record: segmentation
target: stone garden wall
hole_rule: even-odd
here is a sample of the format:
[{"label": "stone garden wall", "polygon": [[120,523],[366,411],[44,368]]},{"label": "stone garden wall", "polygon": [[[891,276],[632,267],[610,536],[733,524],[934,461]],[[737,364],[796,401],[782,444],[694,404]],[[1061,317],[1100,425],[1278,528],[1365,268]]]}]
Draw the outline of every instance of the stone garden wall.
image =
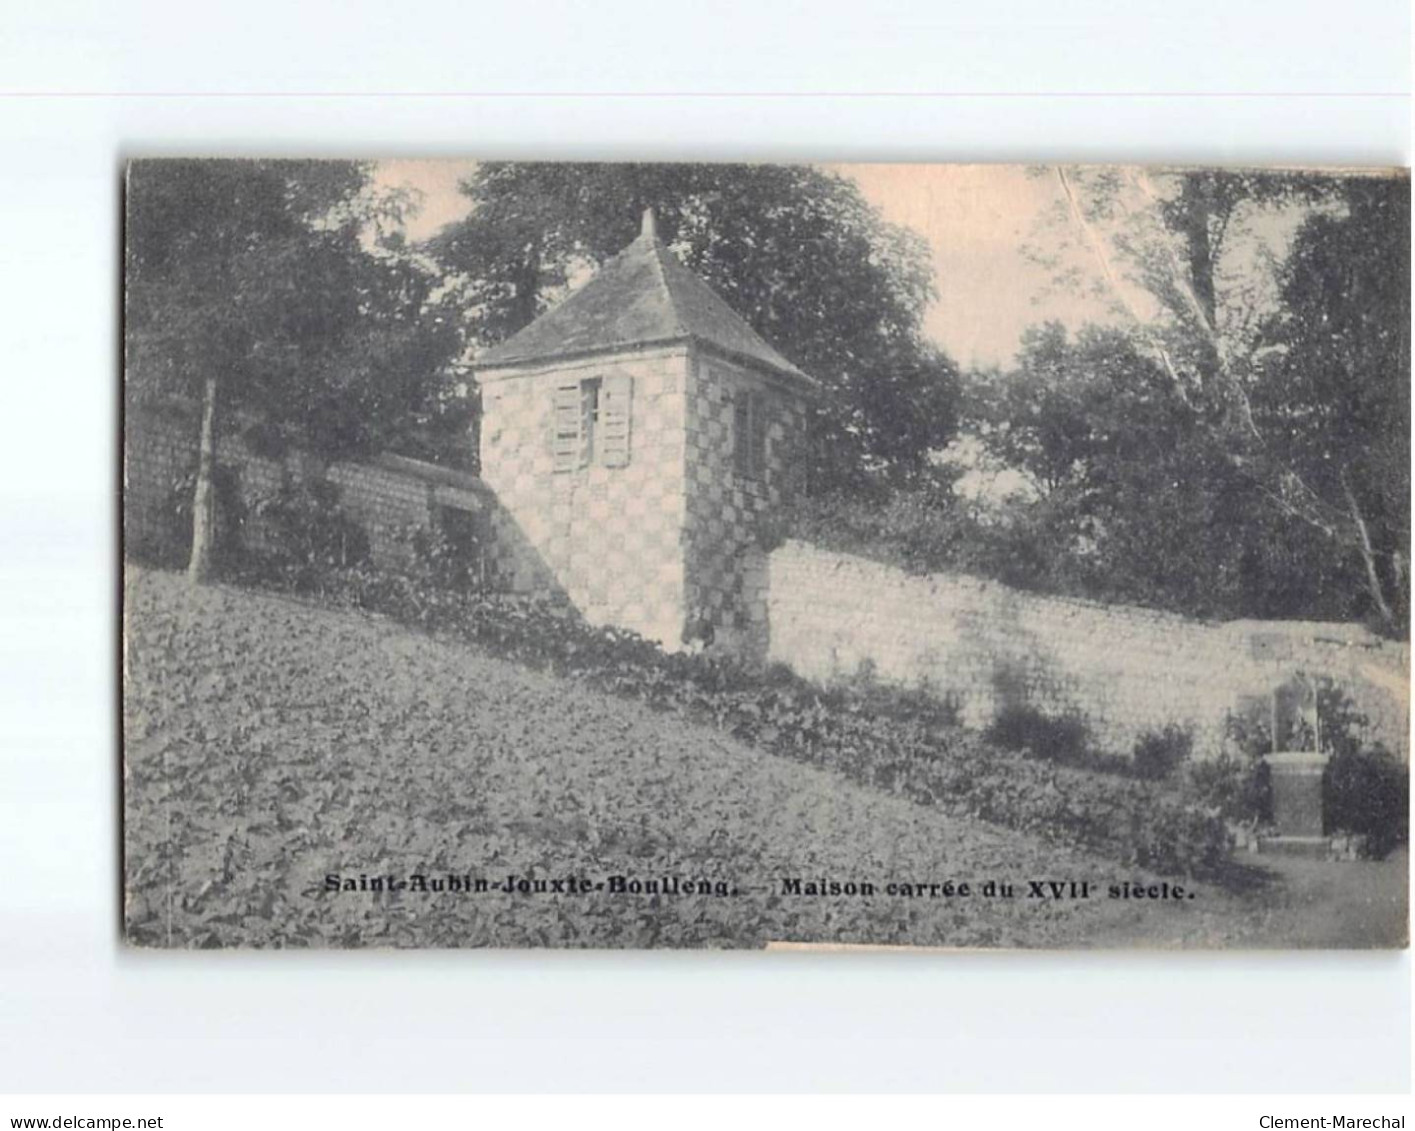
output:
[{"label": "stone garden wall", "polygon": [[1266,696],[1297,673],[1333,678],[1371,721],[1372,736],[1407,758],[1409,646],[1381,639],[1359,626],[1305,622],[1200,622],[1157,611],[1029,594],[990,581],[945,574],[913,576],[879,563],[790,542],[758,560],[752,583],[769,632],[768,660],[783,662],[809,678],[828,681],[864,674],[899,685],[923,685],[958,702],[964,723],[981,728],[1009,704],[1029,704],[1049,713],[1079,712],[1087,717],[1104,746],[1127,753],[1140,733],[1172,722],[1194,728],[1197,755],[1210,756],[1221,748],[1226,715]]},{"label": "stone garden wall", "polygon": [[[255,454],[238,437],[227,435],[218,443],[218,462],[232,478],[246,517],[240,536],[247,547],[262,548],[265,534],[253,513],[258,502],[275,494],[289,477],[320,477],[339,488],[339,505],[365,532],[373,561],[386,566],[404,565],[410,552],[409,530],[431,525],[442,507],[479,514],[494,504],[477,478],[467,473],[393,455],[381,455],[365,463],[318,464],[297,451],[279,460]],[[170,405],[129,412],[125,425],[123,522],[128,552],[155,554],[172,538],[172,503],[176,484],[196,468],[198,432],[194,411],[184,405]]]},{"label": "stone garden wall", "polygon": [[[694,409],[692,429],[684,421],[697,376],[685,352],[663,351],[617,362],[614,370],[632,375],[633,431],[627,465],[557,472],[547,467],[550,394],[558,381],[580,377],[580,366],[563,366],[490,386],[482,441],[494,450],[492,484],[462,472],[394,456],[322,467],[295,453],[279,461],[259,456],[232,436],[218,450],[247,508],[293,476],[320,476],[339,487],[339,505],[365,530],[375,562],[389,567],[407,563],[412,527],[428,527],[448,509],[475,515],[483,580],[500,587],[558,592],[595,623],[617,624],[679,648],[684,621],[705,613],[723,632],[718,644],[787,665],[808,678],[829,681],[866,675],[897,685],[922,686],[957,703],[964,723],[983,728],[1007,705],[1028,704],[1051,714],[1082,713],[1105,748],[1128,753],[1138,735],[1172,722],[1192,728],[1201,756],[1221,750],[1227,715],[1254,707],[1296,674],[1333,679],[1369,719],[1373,737],[1407,758],[1409,645],[1381,639],[1359,626],[1305,622],[1201,622],[1153,610],[1029,594],[978,578],[946,574],[915,576],[879,563],[790,541],[768,555],[742,544],[762,506],[777,497],[778,449],[785,450],[797,422],[774,416],[769,426],[769,473],[757,484],[736,483],[727,465],[726,424],[716,400]],[[173,486],[195,467],[197,428],[189,409],[131,412],[126,423],[124,526],[128,551],[140,553],[171,538]],[[732,484],[732,495],[704,492],[703,478]],[[248,522],[240,537],[259,548],[260,524]]]}]

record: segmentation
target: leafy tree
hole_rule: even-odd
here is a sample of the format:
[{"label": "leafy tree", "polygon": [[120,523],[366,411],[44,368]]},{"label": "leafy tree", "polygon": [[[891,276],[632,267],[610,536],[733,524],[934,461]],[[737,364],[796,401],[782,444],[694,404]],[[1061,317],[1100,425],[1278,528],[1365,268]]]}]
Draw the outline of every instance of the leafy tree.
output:
[{"label": "leafy tree", "polygon": [[1201,616],[1314,617],[1344,619],[1362,616],[1361,581],[1354,558],[1337,554],[1301,519],[1274,505],[1263,481],[1225,445],[1228,437],[1176,387],[1162,366],[1129,331],[1085,326],[1074,338],[1052,323],[1028,332],[1015,369],[976,382],[971,395],[973,424],[990,455],[1028,474],[1033,494],[992,506],[991,521],[976,523],[966,556],[996,576],[1031,587],[1162,607]]},{"label": "leafy tree", "polygon": [[1053,322],[1027,332],[1015,369],[977,384],[972,398],[981,438],[991,454],[1029,475],[1037,498],[1012,502],[1011,509],[1026,512],[1025,521],[1012,520],[1008,536],[1035,539],[1046,568],[1031,579],[1033,585],[1208,614],[1232,608],[1238,575],[1234,555],[1241,545],[1229,528],[1242,525],[1248,514],[1247,488],[1212,444],[1211,436],[1158,361],[1127,330],[1087,326],[1074,339]]},{"label": "leafy tree", "polygon": [[[1159,396],[1168,385],[1169,414],[1182,432],[1156,436],[1143,414],[1132,430],[1152,454],[1133,469],[1137,503],[1146,470],[1153,475],[1151,502],[1125,522],[1117,512],[1113,533],[1129,528],[1144,541],[1175,528],[1151,523],[1167,477],[1197,496],[1208,491],[1213,527],[1190,529],[1195,547],[1232,537],[1241,554],[1216,554],[1206,592],[1234,611],[1255,615],[1362,617],[1369,614],[1389,632],[1408,623],[1409,189],[1404,179],[1227,170],[1145,171],[1060,169],[1064,213],[1136,346],[1126,364]],[[1049,389],[1047,441],[1024,428],[1030,454],[1011,444],[1013,458],[1055,459],[1069,437],[1090,443],[1085,374],[1079,387],[1057,385],[1041,354],[1023,362],[1010,387],[1012,397],[1035,400],[1037,383]],[[1283,217],[1300,223],[1286,261],[1277,267],[1254,231]]]},{"label": "leafy tree", "polygon": [[1280,275],[1282,308],[1263,329],[1251,400],[1258,439],[1253,453],[1278,481],[1275,496],[1320,533],[1319,550],[1359,564],[1368,608],[1389,630],[1409,624],[1410,461],[1410,186],[1406,178],[1358,177],[1342,181],[1343,210],[1314,214],[1302,224]]},{"label": "leafy tree", "polygon": [[882,481],[900,483],[929,474],[929,452],[946,444],[957,424],[956,367],[920,333],[923,313],[934,292],[927,246],[916,235],[885,223],[848,179],[815,168],[783,165],[489,163],[480,165],[462,188],[475,206],[468,217],[433,240],[429,250],[461,279],[473,340],[494,344],[527,324],[564,292],[575,271],[601,263],[631,242],[644,207],[654,207],[664,238],[680,256],[762,335],[824,386],[829,398],[816,423],[810,480],[815,491]]},{"label": "leafy tree", "polygon": [[217,439],[230,418],[268,448],[290,442],[325,457],[361,454],[387,444],[438,409],[438,374],[456,347],[455,328],[428,310],[428,297],[436,279],[412,257],[369,246],[368,228],[397,202],[377,199],[369,192],[369,167],[353,162],[154,160],[131,165],[127,185],[126,347],[128,396],[136,403],[172,398],[201,406],[189,577],[202,581],[212,568],[216,524],[214,478]]},{"label": "leafy tree", "polygon": [[[1252,523],[1252,537],[1286,527],[1291,550],[1311,579],[1303,605],[1307,611],[1372,619],[1388,632],[1408,625],[1409,461],[1409,187],[1407,178],[1194,170],[1178,176],[1178,190],[1159,206],[1165,225],[1179,239],[1178,267],[1155,267],[1153,255],[1141,277],[1175,318],[1169,340],[1188,344],[1206,420],[1232,466],[1248,479],[1268,513]],[[1275,273],[1271,312],[1255,311],[1233,285],[1223,290],[1223,255],[1245,214],[1298,205],[1306,212],[1285,260]],[[1265,563],[1281,572],[1283,564],[1267,553]]]},{"label": "leafy tree", "polygon": [[1086,325],[1073,341],[1061,324],[1052,322],[1026,330],[1014,370],[972,384],[973,410],[989,450],[1010,465],[1026,472],[1040,493],[1051,494],[1069,487],[1088,488],[1105,478],[1113,478],[1118,468],[1153,452],[1157,438],[1171,444],[1191,417],[1161,367],[1126,330]]},{"label": "leafy tree", "polygon": [[1130,167],[1056,167],[1044,173],[1058,179],[1060,200],[1051,220],[1053,233],[1064,232],[1061,254],[1044,258],[1054,267],[1070,264],[1057,278],[1073,286],[1081,276],[1077,258],[1088,263],[1094,289],[1146,345],[1182,395],[1213,421],[1245,423],[1246,403],[1242,387],[1257,328],[1276,298],[1262,268],[1275,252],[1263,233],[1276,217],[1332,199],[1339,183],[1329,175],[1282,170],[1212,169],[1153,170]]}]

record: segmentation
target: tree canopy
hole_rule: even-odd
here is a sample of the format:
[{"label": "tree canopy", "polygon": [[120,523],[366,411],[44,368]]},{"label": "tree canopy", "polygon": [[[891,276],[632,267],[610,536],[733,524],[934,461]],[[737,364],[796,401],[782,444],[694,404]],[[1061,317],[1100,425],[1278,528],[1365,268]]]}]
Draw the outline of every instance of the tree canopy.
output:
[{"label": "tree canopy", "polygon": [[1341,210],[1314,214],[1302,224],[1280,274],[1281,308],[1263,327],[1250,400],[1255,427],[1253,459],[1263,475],[1275,482],[1274,500],[1321,534],[1322,549],[1361,569],[1363,604],[1390,626],[1408,625],[1410,513],[1410,186],[1407,178],[1358,177],[1341,182]]},{"label": "tree canopy", "polygon": [[[1049,546],[1054,576],[1037,582],[1206,614],[1369,620],[1390,632],[1408,625],[1409,481],[1409,186],[1405,178],[1296,176],[1196,171],[1183,173],[1154,209],[1150,231],[1126,224],[1111,243],[1131,282],[1147,287],[1161,315],[1108,328],[1085,327],[1073,338],[1055,324],[1031,331],[1012,370],[972,380],[972,418],[992,456],[1028,475],[1037,497],[1027,505],[1030,530]],[[1302,217],[1260,303],[1261,263],[1227,271],[1224,259],[1237,230],[1258,210],[1298,206]],[[1102,179],[1077,215],[1083,226],[1106,222],[1118,189]]]},{"label": "tree canopy", "polygon": [[[1024,473],[1032,493],[1013,497],[977,535],[985,542],[1001,537],[1032,566],[1022,581],[1031,587],[1079,593],[1096,598],[1157,605],[1201,615],[1229,614],[1243,603],[1242,557],[1248,542],[1251,494],[1165,370],[1127,330],[1087,326],[1073,337],[1054,322],[1027,333],[1015,368],[972,381],[970,416],[987,450],[1004,465]],[[1015,550],[1022,537],[1033,544],[1024,556]]]},{"label": "tree canopy", "polygon": [[[159,161],[134,163],[128,181],[126,307],[128,396],[180,398],[202,406],[202,467],[193,514],[209,511],[213,437],[234,417],[253,439],[341,459],[392,447],[414,454],[470,458],[450,369],[463,344],[490,345],[522,328],[634,237],[643,208],[654,207],[664,241],[764,337],[825,387],[807,473],[819,507],[814,533],[850,526],[905,547],[912,566],[971,568],[1031,587],[1151,604],[1199,615],[1367,619],[1389,632],[1405,631],[1409,616],[1410,195],[1408,178],[1232,170],[1048,170],[1060,185],[1057,247],[1069,237],[1118,317],[1112,326],[1034,326],[1007,370],[963,376],[921,328],[935,289],[929,249],[918,235],[886,223],[849,179],[812,166],[482,163],[462,185],[471,213],[416,250],[383,233],[398,225],[400,201],[375,191],[369,164],[315,161]],[[992,462],[1024,478],[1029,490],[979,506],[953,492],[959,469],[937,458],[963,426]],[[1079,274],[1057,265],[1057,282],[1076,287]]]},{"label": "tree canopy", "polygon": [[922,316],[934,293],[928,248],[917,235],[884,222],[851,181],[814,167],[781,165],[487,163],[479,166],[461,187],[474,206],[469,216],[434,239],[428,250],[460,280],[471,340],[495,344],[524,326],[562,294],[577,270],[593,267],[624,248],[635,236],[643,208],[654,207],[665,242],[767,340],[824,386],[828,398],[816,422],[809,480],[816,490],[875,482],[905,483],[929,472],[929,453],[947,443],[957,423],[957,369],[921,332]]},{"label": "tree canopy", "polygon": [[259,161],[153,160],[133,163],[127,185],[126,333],[129,394],[140,401],[153,397],[201,399],[204,380],[215,376],[222,409],[239,411],[267,442],[291,442],[328,456],[362,454],[393,443],[434,411],[441,389],[439,375],[457,348],[455,327],[428,303],[437,277],[408,255],[381,254],[367,242],[367,226],[390,204],[369,193],[370,167],[347,161]]},{"label": "tree canopy", "polygon": [[368,228],[390,204],[370,194],[370,166],[354,162],[155,160],[133,163],[127,183],[126,388],[131,404],[175,400],[200,406],[198,464],[191,508],[193,528],[189,574],[199,582],[211,571],[216,539],[215,454],[220,433],[235,424],[266,451],[292,444],[326,458],[363,455],[406,438],[438,411],[443,390],[440,374],[458,346],[455,327],[429,306],[436,278],[412,257],[369,245]]}]

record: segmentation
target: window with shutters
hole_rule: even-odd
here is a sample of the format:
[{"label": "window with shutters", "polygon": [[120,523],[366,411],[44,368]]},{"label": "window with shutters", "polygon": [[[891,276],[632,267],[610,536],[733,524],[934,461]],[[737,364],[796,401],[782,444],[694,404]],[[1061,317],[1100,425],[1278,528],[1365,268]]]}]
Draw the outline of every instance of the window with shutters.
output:
[{"label": "window with shutters", "polygon": [[766,464],[766,418],[764,398],[760,392],[743,391],[733,399],[733,455],[734,469],[740,477],[756,480],[764,479]]},{"label": "window with shutters", "polygon": [[597,462],[606,467],[621,467],[628,465],[630,446],[630,411],[632,396],[632,378],[624,375],[611,375],[605,378],[594,377],[563,383],[555,389],[553,411],[551,444],[555,471],[563,472],[591,466]]}]

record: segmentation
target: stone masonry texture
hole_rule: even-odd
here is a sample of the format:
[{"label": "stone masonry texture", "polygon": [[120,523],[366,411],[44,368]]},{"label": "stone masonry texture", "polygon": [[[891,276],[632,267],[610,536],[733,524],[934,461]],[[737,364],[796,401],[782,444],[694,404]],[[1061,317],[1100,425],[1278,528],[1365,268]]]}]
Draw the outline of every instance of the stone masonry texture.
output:
[{"label": "stone masonry texture", "polygon": [[[711,624],[716,645],[759,657],[766,649],[764,608],[752,586],[754,555],[766,532],[762,527],[799,488],[792,475],[802,465],[806,406],[799,392],[771,381],[760,372],[725,360],[712,352],[696,348],[688,372],[686,463],[687,473],[687,508],[684,538],[688,618]],[[752,396],[762,416],[761,425],[762,467],[743,474],[734,461],[734,446],[744,438],[736,436],[735,407],[743,396]]]},{"label": "stone masonry texture", "polygon": [[1409,646],[1377,637],[1359,626],[1310,622],[1241,621],[1207,624],[1164,612],[1018,592],[993,581],[946,574],[915,576],[879,563],[790,541],[761,559],[754,582],[768,622],[769,660],[784,663],[809,678],[827,682],[865,674],[891,684],[921,687],[957,703],[964,724],[984,728],[1002,707],[1025,703],[1051,714],[1082,714],[1104,747],[1127,754],[1140,734],[1172,723],[1193,729],[1196,756],[1212,756],[1222,749],[1226,716],[1267,700],[1273,690],[1296,675],[1331,678],[1369,720],[1370,737],[1408,759]]},{"label": "stone masonry texture", "polygon": [[[233,478],[246,518],[240,535],[245,545],[259,550],[267,537],[254,513],[257,502],[276,493],[289,478],[322,478],[339,489],[338,504],[367,535],[371,557],[377,564],[393,567],[405,566],[411,550],[409,531],[430,526],[441,506],[481,514],[491,508],[491,500],[477,479],[469,474],[395,456],[382,456],[365,463],[335,463],[324,467],[294,451],[282,460],[255,455],[237,436],[226,435],[218,444],[218,462]],[[177,482],[194,471],[197,455],[197,428],[193,413],[180,405],[130,412],[126,421],[123,518],[125,542],[139,554],[167,539],[173,495]]]},{"label": "stone masonry texture", "polygon": [[[805,403],[801,396],[763,373],[694,343],[483,371],[482,479],[498,499],[494,538],[496,571],[506,588],[562,595],[592,623],[623,626],[673,650],[710,632],[717,645],[759,653],[765,647],[761,614],[750,607],[746,579],[762,522],[793,488],[790,475],[804,431]],[[596,457],[583,466],[556,469],[553,435],[556,389],[586,381],[605,381],[628,378],[631,388],[629,455],[623,466],[606,466]],[[744,473],[734,462],[734,447],[741,442],[734,406],[751,395],[761,462]]]},{"label": "stone masonry texture", "polygon": [[[684,622],[685,580],[681,541],[687,493],[684,464],[685,396],[689,350],[686,345],[480,372],[482,396],[481,454],[482,478],[497,500],[492,541],[492,573],[505,589],[561,596],[593,624],[620,626],[673,647],[680,645]],[[588,462],[557,470],[554,448],[556,390],[611,378],[629,380],[629,431],[627,464],[607,467],[597,450]]]}]

